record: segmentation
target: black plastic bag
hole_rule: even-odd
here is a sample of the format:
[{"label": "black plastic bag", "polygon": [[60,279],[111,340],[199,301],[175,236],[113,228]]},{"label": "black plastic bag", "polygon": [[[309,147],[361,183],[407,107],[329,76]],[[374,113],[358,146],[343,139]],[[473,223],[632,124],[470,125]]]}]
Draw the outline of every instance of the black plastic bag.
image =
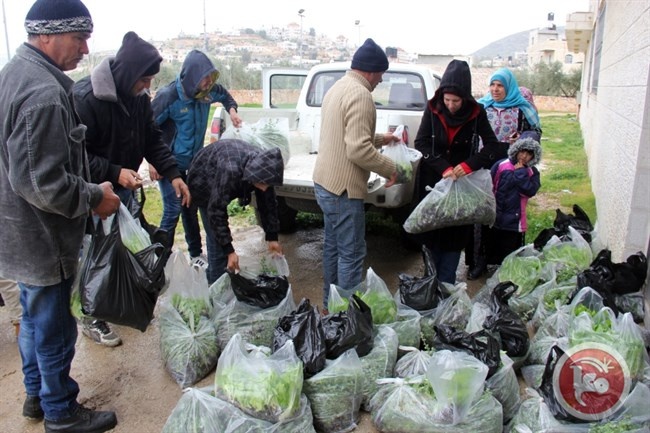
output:
[{"label": "black plastic bag", "polygon": [[573,227],[589,244],[591,241],[591,234],[594,228],[587,214],[577,204],[573,204],[573,211],[576,215],[563,213],[560,209],[556,209],[556,216],[554,222],[554,227],[543,229],[533,242],[534,248],[541,251],[546,244],[554,235],[561,239],[569,233],[569,226]]},{"label": "black plastic bag", "polygon": [[621,295],[640,291],[644,284],[648,269],[647,257],[641,252],[628,256],[626,262],[618,263],[613,263],[611,259],[611,251],[607,249],[603,249],[598,254],[591,264],[589,269],[590,273],[588,282],[593,289],[598,291],[600,287],[607,289],[610,293]]},{"label": "black plastic bag", "polygon": [[358,356],[362,357],[368,354],[373,348],[373,324],[371,310],[357,295],[351,296],[347,311],[334,314],[328,315],[323,318],[323,325],[327,350],[327,359],[335,359],[351,348],[355,348]]},{"label": "black plastic bag", "polygon": [[164,266],[168,256],[168,249],[158,243],[150,246],[134,254],[125,247],[121,239],[118,220],[119,214],[115,214],[109,233],[105,234],[100,220],[95,228],[89,247],[80,271],[80,294],[83,313],[98,319],[134,328],[144,332],[151,321],[158,296],[165,283]]},{"label": "black plastic bag", "polygon": [[575,204],[572,207],[574,214],[565,214],[558,209],[556,211],[556,216],[554,223],[555,228],[560,232],[564,234],[568,233],[569,226],[573,227],[587,242],[591,242],[591,233],[594,228],[587,214],[581,209],[579,205]]},{"label": "black plastic bag", "polygon": [[484,330],[479,331],[471,334],[448,325],[443,324],[434,327],[435,333],[433,344],[436,350],[442,350],[463,351],[473,356],[485,364],[488,368],[488,378],[498,371],[501,363],[500,352],[500,342],[498,336]]},{"label": "black plastic bag", "polygon": [[437,272],[429,249],[423,245],[422,252],[425,268],[425,272],[423,277],[417,277],[401,273],[398,275],[399,283],[398,288],[402,304],[406,305],[418,311],[423,311],[430,310],[436,307],[439,301],[445,297],[445,291],[440,289],[440,283],[437,277]]},{"label": "black plastic bag", "polygon": [[276,306],[286,298],[289,285],[286,276],[282,276],[262,274],[258,275],[254,280],[244,277],[238,273],[228,272],[230,277],[232,289],[237,300],[264,309]]},{"label": "black plastic bag", "polygon": [[559,346],[555,345],[550,348],[540,386],[538,390],[544,401],[555,418],[555,419],[563,421],[568,421],[572,423],[584,423],[585,421],[577,418],[570,414],[558,401],[555,395],[553,380],[554,369],[559,361],[565,353]]},{"label": "black plastic bag", "polygon": [[508,301],[512,295],[516,292],[518,287],[513,283],[509,281],[500,283],[494,288],[490,297],[490,314],[483,323],[483,327],[488,330],[499,334],[501,342],[501,348],[506,351],[507,355],[511,357],[522,357],[527,355],[530,344],[530,340],[526,325],[517,313],[512,310],[508,305]]},{"label": "black plastic bag", "polygon": [[318,373],[325,367],[326,357],[326,348],[325,335],[320,314],[316,308],[310,304],[309,299],[303,298],[296,310],[290,314],[280,318],[274,332],[272,348],[273,353],[285,344],[287,340],[292,340],[297,356],[303,363],[303,371],[306,378],[310,377]]}]

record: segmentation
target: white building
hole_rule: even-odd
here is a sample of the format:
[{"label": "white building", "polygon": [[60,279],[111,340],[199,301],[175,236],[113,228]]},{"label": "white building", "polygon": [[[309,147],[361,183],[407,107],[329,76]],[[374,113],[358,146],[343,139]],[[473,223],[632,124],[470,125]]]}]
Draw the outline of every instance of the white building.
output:
[{"label": "white building", "polygon": [[[648,256],[650,245],[650,0],[590,0],[590,10],[569,15],[567,19],[567,43],[570,50],[585,55],[581,88],[579,117],[586,149],[593,192],[596,198],[598,235],[612,252],[612,259],[616,262],[624,261],[630,255],[640,251]],[[650,290],[646,288],[646,300],[650,299]]]},{"label": "white building", "polygon": [[576,52],[571,52],[568,48],[567,40],[563,36],[554,24],[547,27],[533,30],[529,34],[529,41],[527,49],[527,63],[530,68],[539,63],[543,63],[550,64],[556,62],[562,63],[564,72],[569,72],[572,70],[582,67],[584,60],[584,53]]}]

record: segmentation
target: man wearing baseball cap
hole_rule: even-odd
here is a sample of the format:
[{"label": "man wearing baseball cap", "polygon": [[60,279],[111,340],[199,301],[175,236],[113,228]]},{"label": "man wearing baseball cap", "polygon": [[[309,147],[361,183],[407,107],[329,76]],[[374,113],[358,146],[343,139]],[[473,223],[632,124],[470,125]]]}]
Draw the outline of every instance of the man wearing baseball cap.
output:
[{"label": "man wearing baseball cap", "polygon": [[395,140],[391,133],[375,133],[376,123],[376,109],[371,93],[382,80],[382,76],[389,66],[388,58],[381,48],[369,37],[353,56],[350,70],[330,88],[323,101],[321,115],[322,121],[318,154],[313,175],[315,194],[324,216],[324,236],[323,259],[324,282],[323,307],[326,312],[330,285],[335,284],[345,290],[350,290],[357,286],[363,278],[363,265],[366,253],[365,232],[365,209],[364,204],[370,172],[374,172],[388,179],[385,186],[390,187],[396,182],[396,163],[376,149]]},{"label": "man wearing baseball cap", "polygon": [[0,275],[18,282],[23,313],[18,341],[27,396],[23,406],[23,416],[38,420],[44,418],[44,432],[105,432],[117,425],[115,413],[90,410],[76,402],[80,387],[70,375],[77,334],[77,324],[70,311],[70,297],[87,220],[93,213],[104,219],[118,210],[120,203],[109,182],[91,184],[84,142],[86,129],[75,113],[72,91],[73,82],[64,72],[75,68],[88,52],[87,40],[93,29],[93,23],[88,10],[80,0],[36,0],[27,14],[24,25],[29,38],[0,73],[0,222],[0,234]]}]

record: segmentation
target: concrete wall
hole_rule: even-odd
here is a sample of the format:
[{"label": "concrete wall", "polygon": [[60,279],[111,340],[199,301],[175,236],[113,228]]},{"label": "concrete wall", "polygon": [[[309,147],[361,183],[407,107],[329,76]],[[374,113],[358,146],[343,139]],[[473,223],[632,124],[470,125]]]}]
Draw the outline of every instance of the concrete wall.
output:
[{"label": "concrete wall", "polygon": [[[575,98],[543,96],[537,95],[534,97],[535,103],[539,111],[548,111],[568,113],[578,113],[578,105]],[[262,90],[228,90],[239,104],[261,104],[262,98]],[[480,94],[474,96],[478,98],[484,94]]]},{"label": "concrete wall", "polygon": [[[592,88],[592,78],[595,72],[593,53],[596,36],[592,35],[583,73],[580,118],[589,164],[589,171],[596,200],[598,218],[597,227],[600,238],[611,251],[613,261],[623,261],[631,254],[642,250],[647,256],[650,236],[650,116],[648,112],[650,108],[650,0],[620,0],[607,2],[592,0],[592,8],[595,20],[604,19],[602,46],[600,58],[598,88]],[[599,12],[605,4],[604,15]]]}]

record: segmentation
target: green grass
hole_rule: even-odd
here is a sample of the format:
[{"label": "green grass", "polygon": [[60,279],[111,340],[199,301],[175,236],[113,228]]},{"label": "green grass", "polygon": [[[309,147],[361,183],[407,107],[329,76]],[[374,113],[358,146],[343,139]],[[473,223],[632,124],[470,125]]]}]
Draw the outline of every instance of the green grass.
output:
[{"label": "green grass", "polygon": [[575,203],[582,208],[589,217],[593,224],[596,220],[596,214],[595,199],[588,174],[587,159],[581,134],[580,127],[574,114],[558,114],[554,113],[545,115],[541,118],[543,130],[542,143],[543,155],[540,167],[541,179],[541,188],[537,195],[528,201],[528,221],[529,225],[526,237],[527,242],[532,242],[543,229],[552,227],[558,209],[567,214],[573,213],[572,208]]},{"label": "green grass", "polygon": [[[528,201],[528,231],[525,238],[528,243],[532,242],[543,229],[552,227],[557,208],[566,214],[571,214],[573,205],[577,203],[586,213],[594,224],[596,220],[596,207],[588,174],[587,159],[584,149],[579,125],[574,114],[543,113],[542,118],[543,133],[542,144],[543,152],[542,163],[539,167],[541,174],[541,188],[537,195]],[[399,226],[390,219],[375,213],[368,213],[367,229],[368,233],[381,233],[391,237],[399,237]],[[236,200],[227,207],[231,226],[244,226],[256,224],[254,209],[250,206],[241,209]],[[162,203],[158,189],[154,187],[147,189],[145,212],[148,222],[158,225],[162,215]],[[309,213],[299,212],[297,218],[298,228],[318,228],[323,226],[322,215]],[[183,241],[184,237],[182,224],[178,223],[175,239]]]}]

